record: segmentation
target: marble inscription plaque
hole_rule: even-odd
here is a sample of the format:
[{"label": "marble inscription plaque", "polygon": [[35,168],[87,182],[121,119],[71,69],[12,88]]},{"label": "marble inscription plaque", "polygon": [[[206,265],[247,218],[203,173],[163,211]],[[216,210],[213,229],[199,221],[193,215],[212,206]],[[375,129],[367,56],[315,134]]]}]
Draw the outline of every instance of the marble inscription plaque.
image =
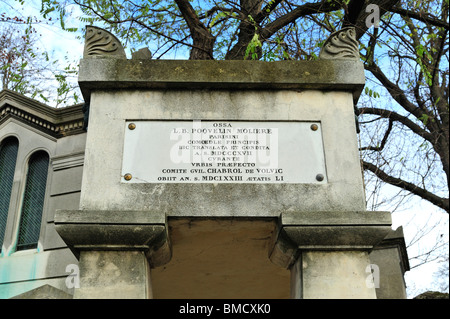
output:
[{"label": "marble inscription plaque", "polygon": [[147,121],[126,121],[121,181],[125,183],[326,183],[327,181],[320,122],[246,121],[170,121],[151,120]]}]

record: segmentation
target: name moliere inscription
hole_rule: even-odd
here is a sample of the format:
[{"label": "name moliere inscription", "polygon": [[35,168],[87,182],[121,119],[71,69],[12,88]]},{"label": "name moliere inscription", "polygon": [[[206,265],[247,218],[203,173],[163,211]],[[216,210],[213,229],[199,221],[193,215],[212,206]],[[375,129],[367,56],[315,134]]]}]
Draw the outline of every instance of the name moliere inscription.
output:
[{"label": "name moliere inscription", "polygon": [[129,183],[322,183],[326,182],[325,162],[320,123],[305,122],[243,121],[172,121],[151,120],[147,121],[126,121],[122,173],[122,182]]}]

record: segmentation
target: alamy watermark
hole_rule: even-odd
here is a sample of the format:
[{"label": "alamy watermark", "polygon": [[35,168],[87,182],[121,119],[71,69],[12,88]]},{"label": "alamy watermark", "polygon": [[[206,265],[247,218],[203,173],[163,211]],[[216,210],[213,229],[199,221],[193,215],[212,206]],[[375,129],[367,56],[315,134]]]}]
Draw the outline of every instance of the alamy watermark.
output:
[{"label": "alamy watermark", "polygon": [[369,288],[380,288],[380,270],[378,265],[374,264],[370,264],[366,267],[365,272],[370,274],[366,277],[366,287]]},{"label": "alamy watermark", "polygon": [[66,287],[70,289],[73,288],[80,288],[80,273],[78,265],[74,264],[69,264],[68,266],[67,264],[65,271],[69,273],[70,273],[67,277],[65,283],[66,283]]},{"label": "alamy watermark", "polygon": [[365,10],[365,11],[370,14],[366,17],[365,22],[367,28],[371,28],[373,26],[374,28],[378,28],[380,23],[380,10],[378,5],[374,4],[368,4]]}]

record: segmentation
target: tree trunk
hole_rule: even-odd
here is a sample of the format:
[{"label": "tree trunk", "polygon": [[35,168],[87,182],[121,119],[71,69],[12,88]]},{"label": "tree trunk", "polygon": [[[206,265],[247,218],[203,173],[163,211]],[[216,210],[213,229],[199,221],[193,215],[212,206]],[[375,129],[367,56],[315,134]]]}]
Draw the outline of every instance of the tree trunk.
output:
[{"label": "tree trunk", "polygon": [[189,28],[193,43],[189,59],[194,60],[206,60],[213,59],[213,51],[215,39],[210,32],[199,19],[195,11],[189,2],[189,0],[175,0],[181,13]]},{"label": "tree trunk", "polygon": [[[240,3],[242,13],[247,17],[241,21],[239,28],[238,40],[231,50],[226,54],[225,59],[228,60],[243,60],[245,56],[247,48],[250,42],[257,31],[257,27],[255,18],[258,16],[261,11],[262,1],[260,0],[241,0]],[[261,48],[258,48],[258,57],[262,56],[261,55]]]}]

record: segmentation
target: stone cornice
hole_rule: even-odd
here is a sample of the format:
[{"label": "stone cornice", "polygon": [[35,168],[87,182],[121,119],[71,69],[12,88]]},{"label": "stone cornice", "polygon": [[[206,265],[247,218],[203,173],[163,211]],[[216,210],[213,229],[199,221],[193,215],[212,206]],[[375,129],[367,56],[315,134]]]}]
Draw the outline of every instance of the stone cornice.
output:
[{"label": "stone cornice", "polygon": [[84,97],[85,101],[89,101],[91,92],[98,90],[172,89],[187,90],[300,90],[310,89],[314,90],[345,91],[353,93],[354,101],[358,99],[365,82],[363,63],[352,60],[283,61],[274,62],[254,61],[221,61],[199,60],[133,60],[90,57],[81,60],[78,82]]},{"label": "stone cornice", "polygon": [[386,249],[393,248],[398,249],[399,254],[401,263],[402,271],[404,273],[410,270],[410,266],[407,251],[406,245],[403,232],[403,228],[401,226],[394,230],[390,231],[388,235],[379,243],[374,247],[374,250]]},{"label": "stone cornice", "polygon": [[298,212],[286,212],[282,214],[281,213],[278,230],[273,237],[269,257],[272,262],[287,269],[294,263],[298,256],[298,252],[302,250],[308,251],[317,250],[353,250],[370,251],[383,240],[391,230],[391,216],[389,212],[353,211],[306,212],[300,211]]},{"label": "stone cornice", "polygon": [[57,138],[70,135],[83,133],[84,114],[82,110],[83,104],[76,105],[62,108],[55,108],[51,107],[13,91],[3,89],[0,93],[0,124],[10,118],[14,118],[24,123],[32,126],[48,134]]},{"label": "stone cornice", "polygon": [[85,102],[89,103],[91,92],[97,90],[140,89],[150,89],[213,90],[217,89],[234,90],[246,89],[261,90],[296,90],[313,89],[338,91],[342,90],[352,92],[355,105],[365,84],[364,66],[359,60],[359,44],[355,37],[355,31],[353,27],[343,29],[333,33],[325,43],[318,60],[314,61],[278,61],[274,62],[230,60],[226,61],[206,60],[157,60],[134,58],[127,60],[123,47],[118,39],[112,34],[106,30],[87,25],[83,58],[80,62],[80,68],[78,80]]},{"label": "stone cornice", "polygon": [[135,250],[144,251],[152,267],[157,267],[165,264],[169,262],[172,256],[171,245],[169,239],[167,221],[166,215],[157,212],[145,211],[116,211],[66,210],[56,210],[55,215],[55,229],[76,256],[78,257],[81,251],[92,250]]}]

